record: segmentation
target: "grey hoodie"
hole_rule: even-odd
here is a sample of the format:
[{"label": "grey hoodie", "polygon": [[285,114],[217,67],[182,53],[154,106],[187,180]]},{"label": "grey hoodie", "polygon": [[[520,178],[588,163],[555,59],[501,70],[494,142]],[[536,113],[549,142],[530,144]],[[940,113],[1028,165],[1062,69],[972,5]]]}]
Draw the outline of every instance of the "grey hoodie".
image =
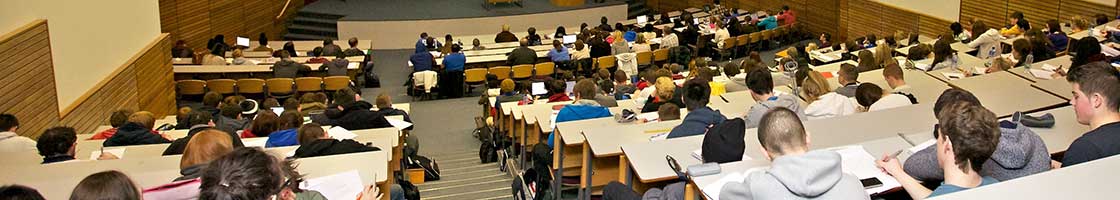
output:
[{"label": "grey hoodie", "polygon": [[[1039,136],[1027,127],[1016,123],[1014,128],[1005,127],[1008,122],[1001,122],[1000,130],[1001,134],[997,148],[989,160],[984,163],[980,175],[994,178],[1002,182],[1016,178],[1043,172],[1051,170],[1050,156],[1045,145]],[[916,179],[924,181],[938,181],[943,180],[943,171],[939,166],[934,150],[935,146],[930,146],[911,155],[904,163],[904,171]]]},{"label": "grey hoodie", "polygon": [[800,119],[806,119],[804,112],[797,97],[790,95],[777,95],[769,99],[765,99],[761,100],[756,104],[750,107],[747,114],[744,118],[748,128],[752,128],[757,127],[762,116],[772,108],[781,107],[787,108],[797,113]]},{"label": "grey hoodie", "polygon": [[763,171],[755,171],[746,176],[742,183],[730,182],[723,186],[719,195],[720,199],[732,199],[736,200],[749,199],[870,199],[856,176],[841,172],[841,156],[835,152],[824,150],[816,150],[800,155],[789,155],[779,157],[773,160],[770,169]]}]

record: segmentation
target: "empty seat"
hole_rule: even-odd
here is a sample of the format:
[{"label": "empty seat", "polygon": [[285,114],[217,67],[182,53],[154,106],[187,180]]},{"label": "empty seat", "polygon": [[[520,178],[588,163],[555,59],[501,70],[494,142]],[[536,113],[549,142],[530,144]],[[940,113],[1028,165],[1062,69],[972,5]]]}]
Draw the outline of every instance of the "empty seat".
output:
[{"label": "empty seat", "polygon": [[201,95],[205,93],[205,88],[206,82],[199,80],[182,80],[177,82],[177,94],[182,95]]},{"label": "empty seat", "polygon": [[530,78],[533,74],[533,65],[530,65],[527,64],[523,65],[519,65],[513,66],[512,71],[512,78],[516,80],[525,79],[526,79]]},{"label": "empty seat", "polygon": [[488,70],[489,74],[492,74],[496,76],[498,80],[502,80],[510,78],[511,67],[507,66],[499,66],[497,67],[493,67]]},{"label": "empty seat", "polygon": [[235,94],[235,89],[236,81],[231,79],[212,79],[214,80],[209,80],[205,82],[206,87],[209,91],[216,92],[223,95]]},{"label": "empty seat", "polygon": [[536,76],[538,77],[542,77],[549,76],[553,75],[555,71],[555,63],[551,62],[541,62],[543,63],[539,63],[534,66]]},{"label": "empty seat", "polygon": [[348,87],[350,82],[350,77],[346,76],[330,76],[328,77],[324,77],[323,80],[324,90],[329,91],[336,91],[340,89]]},{"label": "empty seat", "polygon": [[658,63],[662,62],[666,62],[669,58],[669,49],[664,48],[662,49],[658,49],[653,51],[653,61]]},{"label": "empty seat", "polygon": [[615,56],[601,56],[603,57],[596,58],[596,64],[598,69],[608,69],[616,66],[617,65]]},{"label": "empty seat", "polygon": [[267,91],[267,95],[271,97],[281,97],[288,96],[294,93],[294,83],[293,79],[289,78],[274,78],[266,80]]},{"label": "empty seat", "polygon": [[239,79],[236,84],[237,90],[239,94],[264,94],[264,89],[265,81],[262,79]]},{"label": "empty seat", "polygon": [[323,80],[319,77],[301,77],[295,79],[296,91],[301,92],[315,92],[322,91],[323,85],[322,87]]},{"label": "empty seat", "polygon": [[637,64],[640,66],[647,66],[651,64],[652,62],[653,52],[649,51],[646,51],[642,52],[638,52],[636,55]]}]

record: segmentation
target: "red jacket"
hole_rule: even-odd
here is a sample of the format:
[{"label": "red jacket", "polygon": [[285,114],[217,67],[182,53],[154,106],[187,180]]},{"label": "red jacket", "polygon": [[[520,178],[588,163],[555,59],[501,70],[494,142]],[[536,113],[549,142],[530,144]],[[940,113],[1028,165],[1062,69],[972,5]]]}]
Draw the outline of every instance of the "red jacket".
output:
[{"label": "red jacket", "polygon": [[86,140],[104,140],[109,138],[113,136],[117,132],[117,128],[111,128],[106,130],[105,130],[94,135]]}]

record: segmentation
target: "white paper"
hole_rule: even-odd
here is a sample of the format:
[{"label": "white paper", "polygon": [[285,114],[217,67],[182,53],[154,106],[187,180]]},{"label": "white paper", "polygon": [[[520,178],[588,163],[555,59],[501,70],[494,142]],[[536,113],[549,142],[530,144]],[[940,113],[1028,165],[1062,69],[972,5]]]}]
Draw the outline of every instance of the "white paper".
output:
[{"label": "white paper", "polygon": [[267,140],[266,139],[268,138],[260,138],[258,139],[249,139],[243,140],[243,145],[247,147],[259,147],[264,148],[266,144]]},{"label": "white paper", "polygon": [[728,183],[734,182],[737,183],[742,183],[747,175],[752,170],[748,170],[748,173],[733,172],[726,174],[720,174],[722,177],[715,182],[708,186],[702,189],[704,194],[708,197],[709,200],[719,200],[719,195],[723,187]]},{"label": "white paper", "polygon": [[354,139],[357,135],[346,129],[342,127],[339,126],[335,126],[327,130],[328,135],[332,138],[340,140],[350,139]]},{"label": "white paper", "polygon": [[410,127],[414,124],[401,120],[394,119],[388,118],[385,119],[394,127],[400,130],[402,130]]},{"label": "white paper", "polygon": [[961,73],[955,72],[942,72],[942,76],[943,75],[950,80],[955,80],[960,79],[965,77],[965,75]]},{"label": "white paper", "polygon": [[1042,69],[1044,69],[1050,71],[1054,71],[1058,69],[1058,67],[1048,64],[1044,64],[1042,65]]},{"label": "white paper", "polygon": [[1033,69],[1029,69],[1029,73],[1033,76],[1039,79],[1049,80],[1054,78],[1052,76],[1055,72],[1047,70],[1043,70],[1037,69],[1031,68]]},{"label": "white paper", "polygon": [[873,177],[878,179],[882,182],[882,186],[866,189],[867,195],[881,193],[894,188],[901,187],[901,184],[895,179],[878,168],[875,163],[875,157],[870,154],[861,146],[848,146],[832,149],[832,150],[840,154],[842,159],[842,171],[854,175],[860,179],[872,178]]},{"label": "white paper", "polygon": [[356,170],[352,170],[336,174],[315,178],[308,179],[305,181],[306,185],[305,189],[313,190],[319,192],[328,199],[335,200],[346,200],[357,199],[358,195],[362,192],[365,186],[361,180],[360,174]]},{"label": "white paper", "polygon": [[642,113],[638,115],[637,116],[638,119],[644,119],[649,122],[659,121],[659,116],[657,112],[650,112],[648,113]]},{"label": "white paper", "polygon": [[929,64],[915,62],[914,65],[914,67],[920,69],[924,71],[928,71],[930,70],[932,66]]},{"label": "white paper", "polygon": [[[697,149],[691,152],[691,154],[692,156],[698,160],[703,162],[702,151],[702,149]],[[754,160],[750,156],[746,154],[746,151],[744,151],[744,154],[741,159],[743,161],[750,160]]]},{"label": "white paper", "polygon": [[[118,157],[119,158],[124,158],[125,148],[106,148],[102,150],[106,153],[109,153],[114,155]],[[90,155],[90,159],[88,160],[97,160],[100,156],[102,152],[103,151],[92,151]]]},{"label": "white paper", "polygon": [[972,73],[976,75],[981,75],[986,74],[986,72],[988,68],[986,67],[973,67],[973,69]]},{"label": "white paper", "polygon": [[669,135],[669,132],[663,132],[665,133],[660,133],[651,135],[650,137],[650,141],[655,141],[666,140],[668,135]]}]

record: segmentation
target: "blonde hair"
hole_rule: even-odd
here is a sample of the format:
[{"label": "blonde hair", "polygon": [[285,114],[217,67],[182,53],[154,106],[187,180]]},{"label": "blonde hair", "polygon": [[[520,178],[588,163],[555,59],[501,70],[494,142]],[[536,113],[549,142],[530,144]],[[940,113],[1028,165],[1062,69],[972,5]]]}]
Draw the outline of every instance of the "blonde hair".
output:
[{"label": "blonde hair", "polygon": [[807,52],[811,52],[817,50],[819,48],[817,44],[815,43],[810,43],[806,45],[805,50]]},{"label": "blonde hair", "polygon": [[230,138],[229,134],[216,129],[208,129],[196,133],[188,142],[183,152],[180,162],[180,170],[191,166],[208,163],[221,157],[233,151],[232,138]]},{"label": "blonde hair", "polygon": [[803,96],[807,103],[811,103],[819,99],[819,97],[831,91],[831,87],[829,82],[818,72],[814,71],[809,71],[807,76],[804,80],[800,80],[801,84]]},{"label": "blonde hair", "polygon": [[154,114],[150,112],[146,111],[140,111],[138,112],[132,113],[129,117],[128,121],[130,122],[137,123],[144,126],[149,129],[155,128],[154,127],[155,120],[154,118]]},{"label": "blonde hair", "polygon": [[242,49],[235,49],[232,53],[232,57],[235,58],[239,58],[244,57]]},{"label": "blonde hair", "polygon": [[893,51],[889,45],[880,45],[875,48],[875,50],[874,54],[876,62],[879,63],[880,69],[882,66],[886,66],[890,62],[897,62],[893,59],[892,54]]},{"label": "blonde hair", "polygon": [[676,87],[674,83],[671,78],[667,77],[658,77],[655,86],[656,96],[664,101],[666,101],[672,97],[674,93]]}]

